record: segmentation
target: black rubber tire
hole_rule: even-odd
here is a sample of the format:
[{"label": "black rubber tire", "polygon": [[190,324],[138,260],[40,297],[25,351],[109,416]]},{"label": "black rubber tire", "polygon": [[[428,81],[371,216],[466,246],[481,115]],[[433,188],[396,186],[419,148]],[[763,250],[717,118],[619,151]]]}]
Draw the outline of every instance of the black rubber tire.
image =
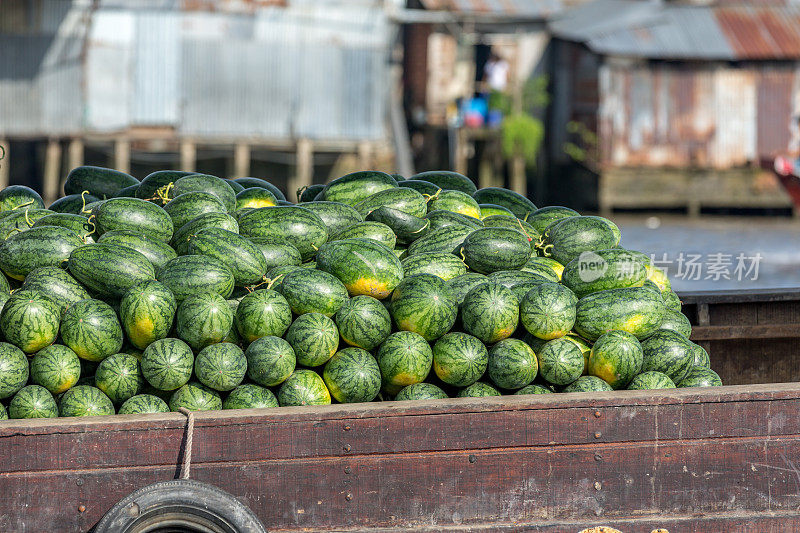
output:
[{"label": "black rubber tire", "polygon": [[118,502],[105,514],[92,531],[96,533],[151,533],[160,532],[237,533],[266,533],[266,529],[251,510],[230,494],[212,485],[192,480],[170,480],[149,485],[135,491]]}]

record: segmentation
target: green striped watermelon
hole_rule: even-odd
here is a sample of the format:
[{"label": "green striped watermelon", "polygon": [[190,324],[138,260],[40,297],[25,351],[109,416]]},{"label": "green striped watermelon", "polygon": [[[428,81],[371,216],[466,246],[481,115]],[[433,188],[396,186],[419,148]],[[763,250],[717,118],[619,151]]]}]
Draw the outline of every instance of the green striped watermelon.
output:
[{"label": "green striped watermelon", "polygon": [[443,210],[430,211],[423,218],[429,222],[428,229],[424,231],[420,237],[424,236],[431,232],[441,228],[450,227],[463,227],[477,229],[485,227],[483,221],[477,218],[470,217],[462,214]]},{"label": "green striped watermelon", "polygon": [[406,180],[398,181],[398,187],[410,188],[424,195],[432,196],[442,189],[431,182],[423,180],[410,179]]},{"label": "green striped watermelon", "polygon": [[64,186],[64,190],[66,194],[79,194],[85,190],[99,198],[109,198],[113,196],[122,189],[139,183],[137,179],[123,172],[111,169],[93,166],[80,166],[71,170],[66,179]]},{"label": "green striped watermelon", "polygon": [[564,267],[562,278],[562,283],[573,291],[580,298],[589,294],[602,290],[629,287],[641,286],[646,278],[646,270],[645,265],[636,254],[623,249],[602,250],[583,252]]},{"label": "green striped watermelon", "polygon": [[120,297],[133,285],[155,278],[154,267],[146,257],[138,252],[129,248],[115,244],[101,243],[82,245],[71,252],[68,262],[68,269],[70,274],[88,289],[103,297]]},{"label": "green striped watermelon", "polygon": [[532,256],[523,268],[521,269],[542,274],[542,272],[537,269],[533,270],[538,266],[550,268],[558,278],[552,281],[560,281],[563,274],[564,266],[558,262],[551,258],[535,256]]},{"label": "green striped watermelon", "polygon": [[583,354],[578,346],[571,341],[562,337],[547,342],[537,353],[540,376],[549,383],[556,385],[568,385],[580,377],[584,370],[585,363]]},{"label": "green striped watermelon", "polygon": [[660,329],[668,329],[679,333],[688,338],[691,333],[691,324],[688,318],[680,312],[669,309],[665,311],[663,320],[660,325]]},{"label": "green striped watermelon", "polygon": [[675,292],[671,290],[666,291],[662,292],[662,297],[668,310],[680,313],[682,309],[682,304],[679,297]]},{"label": "green striped watermelon", "polygon": [[99,201],[100,199],[90,194],[87,193],[83,194],[70,194],[58,199],[51,204],[48,209],[54,212],[59,213],[79,214],[87,204]]},{"label": "green striped watermelon", "polygon": [[430,253],[434,252],[443,253],[457,253],[467,236],[473,232],[475,228],[463,225],[453,225],[429,230],[422,236],[410,244],[408,248],[408,256],[412,256],[424,253]]},{"label": "green striped watermelon", "polygon": [[209,212],[197,216],[186,223],[182,226],[176,228],[172,239],[171,244],[179,255],[185,255],[190,237],[198,233],[204,229],[212,227],[223,229],[237,233],[239,232],[239,228],[237,220],[233,217],[223,212]]},{"label": "green striped watermelon", "polygon": [[30,362],[30,376],[33,383],[45,387],[51,394],[61,394],[76,384],[81,377],[81,368],[80,359],[74,351],[64,345],[54,344],[44,348],[35,354]]},{"label": "green striped watermelon", "polygon": [[363,216],[357,210],[350,206],[341,202],[321,201],[298,204],[299,207],[302,207],[315,213],[322,221],[327,229],[329,236],[337,234],[353,224],[363,221]]},{"label": "green striped watermelon", "polygon": [[481,378],[486,370],[488,362],[488,352],[483,343],[476,337],[460,332],[453,332],[443,336],[433,345],[433,368],[439,379],[448,384],[460,387],[466,387]]},{"label": "green striped watermelon", "polygon": [[243,236],[269,238],[274,242],[286,242],[296,247],[304,260],[310,259],[328,238],[328,230],[324,222],[316,213],[303,207],[293,206],[280,206],[276,207],[261,208],[250,211],[242,215],[239,220],[239,226],[240,232]]},{"label": "green striped watermelon", "polygon": [[221,342],[228,334],[233,326],[234,313],[227,301],[218,294],[210,292],[202,292],[196,295],[188,297],[179,304],[175,316],[175,331],[178,337],[187,343],[195,350],[200,350],[208,345]]},{"label": "green striped watermelon", "polygon": [[54,302],[37,291],[33,290],[19,290],[8,298],[0,314],[0,328],[6,340],[29,354],[37,351],[53,343],[58,335],[60,316],[60,309]]},{"label": "green striped watermelon", "polygon": [[44,203],[40,195],[34,190],[29,187],[22,185],[11,185],[0,190],[0,211],[10,211],[25,207],[38,208],[44,208]]},{"label": "green striped watermelon", "polygon": [[459,307],[461,306],[467,294],[474,288],[478,286],[489,282],[488,278],[482,274],[472,272],[468,272],[457,276],[447,280],[446,286],[451,292]]},{"label": "green striped watermelon", "polygon": [[544,386],[536,384],[531,384],[519,390],[514,393],[516,395],[543,394],[548,394],[553,393],[553,391]]},{"label": "green striped watermelon", "polygon": [[25,385],[28,380],[29,374],[29,366],[28,361],[25,355],[20,349],[13,345],[5,342],[0,342],[0,399],[11,397],[16,393]]},{"label": "green striped watermelon", "polygon": [[167,391],[175,390],[188,382],[192,374],[194,358],[191,348],[181,340],[173,338],[164,338],[151,343],[144,351],[141,361],[141,367],[143,375],[149,384],[158,390]]},{"label": "green striped watermelon", "polygon": [[246,343],[252,342],[259,338],[266,336],[283,336],[292,322],[292,312],[288,302],[283,295],[272,289],[259,289],[244,296],[237,307],[235,317],[235,325],[239,333]]},{"label": "green striped watermelon", "polygon": [[332,319],[320,313],[306,313],[298,317],[290,326],[285,337],[294,350],[298,364],[307,367],[314,367],[324,364],[333,356],[339,346],[340,336],[336,325]]},{"label": "green striped watermelon", "polygon": [[[247,208],[252,208],[271,207],[277,205],[277,199],[273,193],[267,189],[260,187],[251,187],[242,190],[236,194],[236,209]],[[233,185],[234,182],[228,185]]]},{"label": "green striped watermelon", "polygon": [[442,399],[448,398],[447,393],[439,387],[433,384],[427,383],[416,383],[405,387],[394,397],[395,401],[421,400]]},{"label": "green striped watermelon", "polygon": [[6,408],[0,402],[0,421],[4,420],[8,420],[9,418]]},{"label": "green striped watermelon", "polygon": [[677,387],[699,387],[722,386],[722,382],[718,374],[709,368],[702,366],[693,366],[684,378],[677,383]]},{"label": "green striped watermelon", "polygon": [[274,408],[279,406],[277,399],[271,390],[254,384],[244,384],[238,386],[229,393],[223,402],[222,409],[239,409],[262,408]]},{"label": "green striped watermelon", "polygon": [[419,274],[432,274],[446,281],[464,275],[467,271],[467,267],[462,260],[451,253],[447,252],[426,252],[403,258],[401,262],[404,277],[407,277]]},{"label": "green striped watermelon", "polygon": [[104,233],[98,240],[99,243],[115,244],[129,248],[140,253],[153,265],[154,269],[159,269],[169,261],[178,255],[175,250],[166,243],[142,233],[130,230],[116,230]]},{"label": "green striped watermelon", "polygon": [[97,210],[94,222],[97,226],[97,234],[101,235],[109,231],[118,230],[128,230],[137,231],[164,242],[169,242],[173,234],[173,221],[165,210],[155,204],[142,199],[134,198],[113,198],[103,203]]},{"label": "green striped watermelon", "polygon": [[400,261],[392,251],[384,245],[368,239],[346,239],[332,242],[322,245],[316,255],[317,269],[332,274],[343,283],[351,296],[366,295],[379,299],[387,298],[403,278],[403,268]]},{"label": "green striped watermelon", "polygon": [[334,315],[348,299],[348,292],[346,287],[338,278],[326,272],[305,268],[289,272],[284,276],[280,285],[280,291],[286,299],[294,313],[298,315],[311,312],[318,312],[330,317]]},{"label": "green striped watermelon", "polygon": [[343,305],[335,315],[335,320],[341,339],[348,344],[366,350],[371,350],[381,344],[389,335],[392,329],[391,316],[382,303],[374,298],[362,295],[353,297]]},{"label": "green striped watermelon", "polygon": [[194,366],[196,378],[204,385],[214,390],[221,391],[230,391],[239,385],[243,380],[247,371],[247,360],[241,348],[231,343],[220,343],[207,346],[196,356]]},{"label": "green striped watermelon", "polygon": [[440,337],[450,330],[455,323],[457,312],[457,306],[452,294],[441,279],[429,274],[420,274],[406,278],[398,284],[392,296],[390,312],[398,329],[404,331],[411,331],[419,334],[427,340],[432,341]]},{"label": "green striped watermelon", "polygon": [[510,289],[514,289],[517,285],[524,284],[548,282],[548,279],[536,273],[518,270],[501,270],[492,273],[488,276],[489,280],[502,285]]},{"label": "green striped watermelon", "polygon": [[514,214],[508,209],[499,205],[495,204],[479,204],[480,212],[481,216],[479,217],[483,220],[490,216],[503,216],[518,220]]},{"label": "green striped watermelon", "polygon": [[168,403],[170,411],[178,411],[183,408],[193,411],[199,411],[218,410],[222,409],[222,401],[220,395],[215,391],[197,382],[189,382],[174,392],[170,398]]},{"label": "green striped watermelon", "polygon": [[583,252],[608,249],[616,246],[618,239],[614,232],[605,219],[598,217],[578,216],[562,219],[549,226],[543,234],[540,248],[545,256],[553,258],[565,266]]},{"label": "green striped watermelon", "polygon": [[106,358],[98,365],[95,375],[95,386],[106,394],[115,404],[120,404],[139,393],[144,381],[142,377],[138,359],[134,356],[122,353],[117,353]]},{"label": "green striped watermelon", "polygon": [[69,258],[72,251],[83,245],[79,235],[72,230],[67,228],[53,226],[33,227],[24,232],[13,234],[0,244],[0,269],[11,278],[18,280],[22,280],[34,269],[48,266],[57,267]]},{"label": "green striped watermelon", "polygon": [[312,370],[306,369],[297,369],[291,375],[281,386],[278,392],[277,397],[280,406],[284,407],[289,406],[323,405],[327,405],[331,403],[331,397],[323,379],[317,373]]},{"label": "green striped watermelon", "polygon": [[611,289],[597,292],[584,297],[579,300],[576,309],[575,331],[583,337],[591,341],[596,340],[602,334],[612,330],[622,330],[633,334],[641,340],[651,335],[660,325],[663,320],[665,308],[660,295],[645,287],[631,287],[629,288]]},{"label": "green striped watermelon", "polygon": [[95,387],[87,385],[78,385],[64,392],[59,401],[59,416],[64,417],[98,416],[115,414],[113,403],[101,390]]},{"label": "green striped watermelon", "polygon": [[229,212],[236,210],[236,194],[227,180],[211,175],[198,173],[181,177],[174,181],[173,193],[176,198],[183,194],[195,192],[203,192],[211,194],[218,198]]},{"label": "green striped watermelon", "polygon": [[480,208],[477,202],[467,193],[455,190],[441,190],[431,197],[428,201],[428,211],[443,210],[457,213],[474,218],[480,219]]},{"label": "green striped watermelon", "polygon": [[249,239],[260,251],[264,259],[267,266],[267,272],[278,266],[295,265],[300,265],[302,262],[302,258],[298,250],[290,244],[286,243],[275,243],[263,242],[264,238],[250,237]]},{"label": "green striped watermelon", "polygon": [[371,221],[364,221],[355,223],[347,227],[330,238],[329,241],[350,239],[355,238],[366,239],[375,241],[385,246],[390,249],[394,248],[396,244],[396,236],[390,227],[383,223]]},{"label": "green striped watermelon", "polygon": [[488,358],[487,373],[490,379],[499,387],[510,390],[519,389],[528,385],[536,378],[538,371],[538,360],[533,350],[524,341],[517,339],[505,339],[495,344],[489,351]]},{"label": "green striped watermelon", "polygon": [[637,390],[664,389],[675,388],[674,382],[664,373],[656,371],[647,371],[638,375],[632,380],[628,386],[628,390]]},{"label": "green striped watermelon", "polygon": [[105,358],[120,351],[123,343],[123,332],[117,316],[112,307],[102,301],[94,299],[85,299],[69,306],[64,313],[61,323],[61,336],[63,343],[75,352],[79,357],[92,361],[101,361]]},{"label": "green striped watermelon", "polygon": [[545,340],[549,340],[561,337],[569,332],[575,323],[577,298],[569,289],[557,283],[547,282],[537,285],[530,289],[523,298],[520,304],[520,316],[522,324],[528,332],[537,337]]},{"label": "green striped watermelon", "polygon": [[201,255],[183,255],[169,261],[157,272],[157,279],[167,287],[173,294],[178,304],[190,296],[204,292],[212,292],[218,294],[224,299],[231,295],[234,287],[234,277],[231,271],[221,262],[213,258]]},{"label": "green striped watermelon", "polygon": [[230,180],[229,184],[234,182],[242,186],[243,188],[260,187],[267,189],[275,196],[277,200],[282,201],[286,200],[285,194],[277,187],[268,181],[259,178],[249,177],[243,177]]},{"label": "green striped watermelon", "polygon": [[162,283],[154,280],[141,283],[130,288],[124,295],[120,303],[119,313],[121,324],[130,343],[137,348],[142,350],[155,341],[167,337],[172,327],[177,305],[172,292]]},{"label": "green striped watermelon", "polygon": [[642,341],[643,357],[642,371],[658,371],[664,373],[675,383],[680,382],[687,374],[693,365],[694,357],[694,349],[691,342],[684,336],[679,333],[668,330],[658,330],[650,337]]},{"label": "green striped watermelon", "polygon": [[201,215],[212,213],[218,213],[223,214],[228,212],[227,208],[221,200],[211,193],[199,191],[193,191],[176,196],[166,204],[163,209],[169,216],[173,224],[173,228],[180,228]]},{"label": "green striped watermelon", "polygon": [[530,214],[526,217],[522,217],[539,233],[543,233],[547,227],[556,222],[565,218],[577,217],[581,214],[572,209],[561,206],[548,206],[537,210]]},{"label": "green striped watermelon", "polygon": [[473,182],[467,177],[459,173],[450,171],[426,171],[414,175],[408,179],[427,181],[442,189],[447,190],[455,190],[460,191],[469,195],[476,193],[477,188]]},{"label": "green striped watermelon", "polygon": [[59,416],[59,411],[57,403],[54,397],[48,390],[41,386],[37,385],[28,385],[19,390],[10,402],[8,410],[8,418],[16,419],[55,418]]},{"label": "green striped watermelon", "polygon": [[145,414],[169,412],[169,407],[165,401],[158,397],[151,394],[138,394],[125,401],[120,407],[117,414]]},{"label": "green striped watermelon", "polygon": [[253,381],[260,385],[269,387],[279,385],[289,378],[296,366],[296,356],[290,344],[282,338],[274,336],[266,336],[255,340],[247,348],[245,352],[247,363],[247,376]]},{"label": "green striped watermelon", "polygon": [[496,389],[487,383],[481,382],[476,382],[464,388],[458,392],[457,397],[461,398],[470,397],[482,397],[499,396],[502,394]]},{"label": "green striped watermelon", "polygon": [[507,189],[496,187],[486,187],[472,193],[473,198],[480,203],[486,203],[499,205],[508,209],[518,218],[523,219],[530,217],[532,213],[536,212],[537,208],[529,199],[522,195],[513,191]]},{"label": "green striped watermelon", "polygon": [[260,282],[267,272],[267,265],[264,256],[259,248],[247,239],[234,232],[218,228],[206,228],[196,234],[189,242],[187,250],[188,254],[203,255],[217,260],[228,268],[233,275],[236,285],[242,286],[254,284]]},{"label": "green striped watermelon", "polygon": [[347,348],[338,352],[326,363],[323,373],[323,379],[332,397],[341,403],[370,402],[377,396],[381,387],[381,374],[378,364],[370,353],[360,348]]},{"label": "green striped watermelon", "polygon": [[371,195],[383,190],[397,188],[397,181],[388,174],[376,171],[359,171],[335,179],[326,185],[317,198],[320,200],[335,201],[341,202],[352,206]]},{"label": "green striped watermelon", "polygon": [[296,195],[299,202],[308,202],[313,201],[316,196],[321,193],[325,186],[324,184],[313,184],[309,186],[304,186],[300,188],[296,191]]},{"label": "green striped watermelon", "polygon": [[500,227],[512,229],[520,232],[525,236],[529,243],[531,248],[533,249],[536,242],[540,237],[540,233],[535,230],[532,226],[523,220],[513,217],[498,215],[490,215],[482,218],[483,225],[486,227]]},{"label": "green striped watermelon", "polygon": [[647,274],[647,278],[656,284],[662,293],[663,293],[671,289],[671,285],[665,271],[649,263],[646,265]]},{"label": "green striped watermelon", "polygon": [[33,224],[32,228],[37,228],[46,226],[59,227],[69,229],[79,236],[81,242],[86,243],[91,243],[95,241],[97,236],[95,225],[88,222],[86,218],[78,214],[66,213],[54,213],[45,216],[38,220]]},{"label": "green striped watermelon", "polygon": [[691,343],[692,347],[693,357],[693,366],[700,366],[710,368],[710,359],[709,355],[705,349],[701,346],[695,343]]},{"label": "green striped watermelon", "polygon": [[427,378],[432,367],[433,355],[430,345],[423,337],[416,333],[404,331],[391,334],[380,346],[376,355],[382,378],[382,386],[389,395],[396,395],[402,388],[421,382]]},{"label": "green striped watermelon", "polygon": [[354,207],[359,214],[364,217],[372,211],[381,207],[386,207],[418,217],[424,216],[427,211],[426,199],[422,194],[411,188],[398,187],[377,192],[357,203]]},{"label": "green striped watermelon", "polygon": [[595,376],[582,376],[573,382],[565,387],[562,391],[566,393],[575,392],[595,392],[610,391],[614,389],[605,381]]},{"label": "green striped watermelon", "polygon": [[461,320],[465,331],[476,337],[486,344],[491,344],[511,336],[516,329],[519,321],[519,302],[512,292],[507,288],[495,283],[485,283],[477,286],[467,293],[461,306]]},{"label": "green striped watermelon", "polygon": [[490,227],[476,230],[467,236],[462,245],[460,252],[465,262],[472,270],[486,274],[502,270],[514,270],[524,266],[531,256],[531,250],[529,242],[525,235],[514,229],[498,227]]},{"label": "green striped watermelon", "polygon": [[192,172],[169,170],[160,170],[149,174],[144,178],[140,182],[136,192],[136,197],[147,200],[149,199],[156,200],[160,200],[156,194],[158,190],[182,177],[193,174]]},{"label": "green striped watermelon", "polygon": [[[547,258],[538,257],[534,256],[529,259],[524,266],[520,268],[520,270],[537,274],[553,282],[559,282],[560,280],[559,276],[550,265],[541,263],[540,261]],[[557,264],[554,260],[553,262]]]},{"label": "green striped watermelon", "polygon": [[628,332],[615,330],[605,334],[596,340],[591,349],[587,371],[591,375],[602,379],[614,389],[624,388],[641,371],[643,362],[643,352],[642,347],[636,337]]},{"label": "green striped watermelon", "polygon": [[389,207],[383,206],[372,211],[364,218],[368,221],[373,221],[384,224],[390,228],[397,239],[397,242],[407,243],[412,242],[423,235],[430,225],[430,221]]}]

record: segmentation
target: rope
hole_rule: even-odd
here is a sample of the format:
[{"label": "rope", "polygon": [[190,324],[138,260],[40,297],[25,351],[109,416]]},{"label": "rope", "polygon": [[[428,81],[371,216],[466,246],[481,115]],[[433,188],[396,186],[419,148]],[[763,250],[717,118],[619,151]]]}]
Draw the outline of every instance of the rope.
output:
[{"label": "rope", "polygon": [[182,406],[178,411],[187,417],[186,440],[183,457],[183,465],[182,463],[179,479],[189,479],[190,473],[192,454],[193,435],[194,427],[194,413]]}]

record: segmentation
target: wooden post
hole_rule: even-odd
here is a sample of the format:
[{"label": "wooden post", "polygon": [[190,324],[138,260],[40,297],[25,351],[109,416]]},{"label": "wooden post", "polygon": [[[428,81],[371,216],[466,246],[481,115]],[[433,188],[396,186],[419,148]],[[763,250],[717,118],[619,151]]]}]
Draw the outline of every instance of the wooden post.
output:
[{"label": "wooden post", "polygon": [[455,141],[456,145],[454,151],[455,156],[454,167],[454,171],[466,176],[468,168],[469,152],[463,128],[457,128],[455,135]]},{"label": "wooden post", "polygon": [[50,139],[46,147],[44,173],[43,188],[43,198],[45,205],[49,205],[58,198],[58,189],[60,181],[61,157],[61,146],[58,139]]},{"label": "wooden post", "polygon": [[127,173],[130,173],[130,141],[124,138],[116,139],[114,150],[114,168],[119,171]]},{"label": "wooden post", "polygon": [[234,150],[234,173],[235,177],[244,177],[250,174],[251,153],[249,144],[244,143],[236,143]]},{"label": "wooden post", "polygon": [[0,157],[4,157],[0,161],[0,188],[4,188],[9,185],[10,175],[10,143],[4,139],[0,139]]},{"label": "wooden post", "polygon": [[372,144],[368,141],[361,141],[358,146],[358,159],[360,170],[369,170],[373,167],[372,156]]},{"label": "wooden post", "polygon": [[511,189],[516,192],[526,197],[527,197],[527,186],[526,165],[524,157],[516,155],[511,159]]},{"label": "wooden post", "polygon": [[84,144],[82,139],[74,138],[70,142],[68,148],[68,166],[70,170],[83,165],[84,161]]},{"label": "wooden post", "polygon": [[291,194],[303,187],[310,186],[313,182],[313,144],[311,139],[299,139],[297,144],[296,167],[296,175],[293,181],[290,185],[288,193]]},{"label": "wooden post", "polygon": [[494,156],[491,152],[492,148],[490,141],[483,141],[482,144],[483,148],[480,152],[480,158],[478,162],[478,178],[479,188],[491,187],[496,186],[495,181],[495,175]]},{"label": "wooden post", "polygon": [[196,147],[193,141],[187,140],[183,140],[180,144],[180,170],[188,172],[192,172],[195,171],[196,159]]}]

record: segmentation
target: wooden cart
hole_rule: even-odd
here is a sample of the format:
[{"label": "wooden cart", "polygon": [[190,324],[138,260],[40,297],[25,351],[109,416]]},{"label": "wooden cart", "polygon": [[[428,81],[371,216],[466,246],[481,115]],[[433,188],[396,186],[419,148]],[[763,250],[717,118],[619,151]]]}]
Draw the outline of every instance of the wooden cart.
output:
[{"label": "wooden cart", "polygon": [[[675,532],[724,531],[772,532],[800,530],[800,384],[775,382],[800,380],[796,348],[800,343],[800,290],[738,293],[699,293],[682,295],[687,313],[696,325],[694,337],[711,351],[712,365],[730,385],[718,388],[485,398],[196,413],[191,477],[224,488],[251,508],[270,531],[332,530],[385,531],[407,528],[434,530],[576,532],[585,527],[603,525],[629,532],[648,532],[659,527]],[[0,531],[89,531],[113,504],[140,486],[175,477],[182,458],[187,418],[173,414],[7,422],[0,423]]]}]

